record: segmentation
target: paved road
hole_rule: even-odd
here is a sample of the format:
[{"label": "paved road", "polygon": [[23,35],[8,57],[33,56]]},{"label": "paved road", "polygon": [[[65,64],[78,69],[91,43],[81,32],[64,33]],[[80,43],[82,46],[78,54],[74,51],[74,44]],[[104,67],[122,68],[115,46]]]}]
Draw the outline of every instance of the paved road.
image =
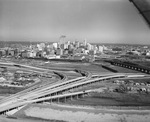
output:
[{"label": "paved road", "polygon": [[[119,78],[138,77],[148,77],[148,75],[144,75],[131,73],[112,73],[101,75],[96,75],[92,76],[89,72],[78,70],[79,73],[83,73],[87,74],[83,77],[76,78],[71,80],[65,80],[62,82],[57,82],[49,84],[43,84],[39,86],[34,86],[30,88],[18,93],[3,99],[0,102],[0,112],[3,112],[26,104],[34,102],[38,102],[55,98],[60,98],[73,95],[82,94],[87,93],[92,91],[90,90],[86,91],[82,91],[73,93],[64,93],[64,91],[67,91],[74,88],[90,84],[97,82],[104,81],[102,80],[107,80]],[[14,64],[3,63],[6,65],[12,65]],[[26,66],[26,65],[23,67],[30,68],[31,68],[30,66]],[[39,70],[39,68],[33,67],[35,71],[36,69]]]}]

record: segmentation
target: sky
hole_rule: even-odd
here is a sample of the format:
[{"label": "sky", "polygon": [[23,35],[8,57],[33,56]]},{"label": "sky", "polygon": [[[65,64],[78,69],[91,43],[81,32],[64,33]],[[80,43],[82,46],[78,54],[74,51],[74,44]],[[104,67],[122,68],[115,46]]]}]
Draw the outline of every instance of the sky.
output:
[{"label": "sky", "polygon": [[66,35],[66,40],[70,40],[72,41],[77,40],[81,41],[85,39],[91,43],[111,43],[146,44],[150,44],[150,29],[147,25],[143,18],[137,10],[129,0],[0,0],[0,40],[13,41],[46,41],[55,42],[59,41],[60,35]]}]

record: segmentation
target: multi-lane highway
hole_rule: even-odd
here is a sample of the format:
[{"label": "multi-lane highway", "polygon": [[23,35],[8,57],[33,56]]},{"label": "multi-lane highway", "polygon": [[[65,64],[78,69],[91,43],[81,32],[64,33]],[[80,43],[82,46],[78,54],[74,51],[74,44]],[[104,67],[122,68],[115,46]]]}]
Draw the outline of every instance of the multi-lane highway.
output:
[{"label": "multi-lane highway", "polygon": [[[72,82],[80,80],[85,78],[85,77],[87,78],[88,78],[92,75],[88,72],[85,72],[80,70],[73,70],[77,72],[78,71],[78,73],[82,73],[83,76],[86,76],[84,77],[80,77],[72,80],[67,80],[67,76],[59,72],[55,71],[52,72],[60,77],[60,80],[56,82],[51,82],[53,81],[47,82],[43,82],[42,84],[38,84],[34,86],[20,92],[3,99],[0,101],[0,105],[3,106],[11,104],[15,99],[16,98],[17,100],[22,98],[19,97],[24,96],[25,99],[27,95],[29,98],[29,94],[31,95],[30,97],[34,96],[34,95],[43,91],[49,90],[55,87],[55,88],[62,85],[72,83]],[[10,63],[0,62],[0,66],[6,67],[21,68],[35,71],[35,72],[37,71],[43,73],[43,71],[48,73],[51,70],[47,69],[39,68],[31,66],[23,65],[12,63]],[[51,71],[49,74],[50,75],[52,75]],[[58,84],[59,82],[59,86]],[[64,82],[65,81],[67,82]],[[2,109],[1,110],[2,112]]]},{"label": "multi-lane highway", "polygon": [[[64,98],[64,97],[77,95],[84,94],[91,92],[92,90],[83,91],[77,92],[73,92],[69,93],[68,91],[81,87],[98,82],[100,82],[106,80],[114,79],[119,78],[138,77],[149,77],[148,75],[138,74],[135,75],[134,73],[112,73],[101,75],[93,75],[89,72],[81,70],[76,69],[75,71],[82,74],[84,76],[76,78],[75,79],[67,80],[67,76],[62,77],[58,82],[52,82],[39,85],[36,85],[32,87],[20,92],[5,98],[0,101],[0,112],[3,113],[7,111],[11,110],[29,103],[38,102],[59,98]],[[41,68],[32,67],[24,65],[22,66],[28,68],[30,69],[39,70]],[[59,72],[55,73],[55,74],[63,76],[63,73],[59,74]],[[7,63],[3,63],[6,65],[8,64]],[[12,65],[13,64],[9,64],[7,65]],[[45,69],[41,69],[42,70],[44,70]],[[23,65],[19,65],[21,66]],[[14,67],[14,64],[13,65]]]}]

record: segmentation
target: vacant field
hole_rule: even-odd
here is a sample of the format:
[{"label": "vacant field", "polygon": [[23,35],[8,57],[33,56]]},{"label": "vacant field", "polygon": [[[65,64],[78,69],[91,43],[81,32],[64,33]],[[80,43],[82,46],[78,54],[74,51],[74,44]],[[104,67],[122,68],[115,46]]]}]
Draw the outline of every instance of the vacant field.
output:
[{"label": "vacant field", "polygon": [[138,94],[140,93],[135,94],[123,93],[112,92],[109,92],[105,93],[93,93],[89,95],[91,96],[87,96],[83,98],[81,97],[80,99],[71,101],[69,99],[67,103],[70,104],[78,105],[89,106],[150,106],[150,95],[144,94]]},{"label": "vacant field", "polygon": [[48,120],[51,122],[92,122],[133,122],[149,122],[150,118],[150,114],[148,110],[147,111],[127,110],[115,110],[115,111],[111,109],[103,109],[96,107],[78,106],[62,104],[58,105],[59,104],[43,105],[38,105],[32,104],[34,105],[29,105],[24,108],[18,112],[13,116],[18,117],[18,119],[22,119],[21,118],[26,120],[27,118],[36,119],[34,120],[38,119],[42,121],[44,121]]},{"label": "vacant field", "polygon": [[14,87],[0,86],[0,94],[7,94],[5,95],[10,94],[14,94],[25,89],[25,88]]},{"label": "vacant field", "polygon": [[146,66],[150,67],[150,61],[134,61],[135,63],[140,64],[144,66]]},{"label": "vacant field", "polygon": [[58,62],[60,63],[54,63],[50,64],[52,63],[46,64],[43,66],[48,67],[51,69],[52,67],[54,70],[55,66],[57,70],[58,68],[62,69],[60,68],[64,69],[64,68],[73,70],[76,69],[81,69],[87,71],[89,71],[94,74],[96,73],[107,72],[105,73],[111,72],[105,69],[100,66],[94,65],[95,64],[85,63],[73,63],[65,62],[67,63],[62,63]]}]

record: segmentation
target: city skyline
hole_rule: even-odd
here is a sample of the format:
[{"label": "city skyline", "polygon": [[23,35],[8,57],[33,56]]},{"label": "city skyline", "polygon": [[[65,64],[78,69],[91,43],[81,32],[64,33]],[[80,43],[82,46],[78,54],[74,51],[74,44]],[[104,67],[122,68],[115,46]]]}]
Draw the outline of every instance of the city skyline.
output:
[{"label": "city skyline", "polygon": [[58,41],[61,35],[66,35],[67,40],[84,40],[85,38],[91,43],[111,43],[144,44],[150,44],[149,40],[150,38],[150,29],[142,17],[133,5],[127,0],[83,0],[42,0],[26,0],[28,1],[23,0],[19,1],[20,0],[0,0],[0,40],[4,40],[11,41],[9,40],[18,41],[52,41],[50,42]]}]

